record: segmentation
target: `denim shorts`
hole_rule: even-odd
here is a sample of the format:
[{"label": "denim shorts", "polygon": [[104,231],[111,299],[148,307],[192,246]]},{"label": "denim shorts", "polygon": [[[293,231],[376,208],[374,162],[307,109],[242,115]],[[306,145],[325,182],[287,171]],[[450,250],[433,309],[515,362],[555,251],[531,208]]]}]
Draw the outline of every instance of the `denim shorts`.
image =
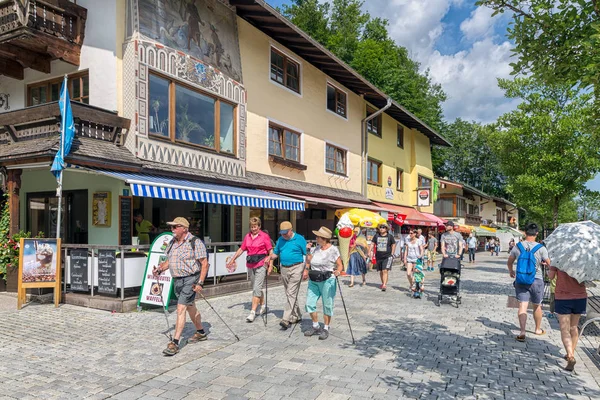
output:
[{"label": "denim shorts", "polygon": [[564,315],[573,314],[583,314],[586,312],[587,302],[587,298],[580,299],[575,299],[563,300],[555,299],[555,313]]},{"label": "denim shorts", "polygon": [[531,285],[525,285],[514,283],[516,293],[516,297],[519,302],[530,302],[534,304],[538,305],[542,304],[544,291],[544,283],[542,279],[536,278]]}]

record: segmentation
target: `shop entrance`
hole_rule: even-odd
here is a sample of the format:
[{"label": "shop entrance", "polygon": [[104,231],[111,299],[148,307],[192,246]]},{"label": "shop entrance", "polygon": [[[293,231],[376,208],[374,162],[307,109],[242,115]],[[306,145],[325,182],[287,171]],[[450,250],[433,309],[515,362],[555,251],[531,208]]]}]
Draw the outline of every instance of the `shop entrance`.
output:
[{"label": "shop entrance", "polygon": [[[61,227],[61,233],[64,243],[77,244],[88,244],[88,190],[77,190],[75,191],[63,191],[62,208],[63,209]],[[44,237],[56,238],[57,228],[58,204],[58,199],[55,192],[44,192],[40,193],[27,193],[27,211],[26,230],[31,232],[32,236],[37,236],[43,233]]]}]

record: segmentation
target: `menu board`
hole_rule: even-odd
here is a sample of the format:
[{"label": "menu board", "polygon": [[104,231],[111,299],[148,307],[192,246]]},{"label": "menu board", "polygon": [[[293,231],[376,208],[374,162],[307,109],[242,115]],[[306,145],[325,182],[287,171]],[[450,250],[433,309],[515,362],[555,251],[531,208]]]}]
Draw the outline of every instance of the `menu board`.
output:
[{"label": "menu board", "polygon": [[234,230],[235,234],[234,241],[242,241],[243,230],[242,213],[242,207],[240,206],[234,206],[234,222],[235,228]]},{"label": "menu board", "polygon": [[132,197],[128,196],[119,196],[119,245],[131,245],[132,241],[131,239],[133,235],[132,232],[133,221],[132,208]]},{"label": "menu board", "polygon": [[112,295],[116,295],[117,291],[116,278],[116,252],[113,250],[98,250],[98,293]]},{"label": "menu board", "polygon": [[88,291],[88,253],[86,249],[73,249],[70,254],[70,273],[71,291]]}]

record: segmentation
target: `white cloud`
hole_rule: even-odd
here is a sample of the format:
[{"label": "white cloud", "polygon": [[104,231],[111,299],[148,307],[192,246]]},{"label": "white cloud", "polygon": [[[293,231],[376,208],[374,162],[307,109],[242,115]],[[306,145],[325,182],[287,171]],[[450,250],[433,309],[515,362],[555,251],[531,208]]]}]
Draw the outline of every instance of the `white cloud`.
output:
[{"label": "white cloud", "polygon": [[441,84],[449,99],[443,104],[446,119],[451,121],[458,117],[483,122],[492,122],[500,115],[515,108],[518,102],[504,98],[504,92],[497,87],[497,77],[508,78],[511,70],[509,64],[511,44],[505,41],[497,43],[498,38],[494,36],[494,27],[500,18],[491,18],[491,12],[486,8],[477,8],[459,26],[463,35],[462,44],[474,42],[464,51],[444,56],[434,49],[437,41],[443,34],[448,34],[442,21],[452,6],[462,6],[464,0],[366,0],[365,8],[373,16],[387,18],[390,23],[390,35],[398,43],[408,49],[414,59],[420,62],[424,70],[429,68],[432,81]]}]

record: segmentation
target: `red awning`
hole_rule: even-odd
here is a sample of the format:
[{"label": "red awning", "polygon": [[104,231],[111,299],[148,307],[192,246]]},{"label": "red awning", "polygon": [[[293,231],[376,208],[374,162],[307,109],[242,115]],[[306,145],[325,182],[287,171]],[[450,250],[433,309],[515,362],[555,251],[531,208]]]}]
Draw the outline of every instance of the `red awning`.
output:
[{"label": "red awning", "polygon": [[[328,205],[333,208],[337,209],[346,208],[359,208],[368,210],[376,212],[386,211],[386,209],[377,206],[373,204],[368,204],[356,203],[347,201],[337,200],[319,197],[315,197],[303,195],[286,193],[285,196],[297,198],[306,201],[307,203],[311,203],[315,204],[318,203]],[[283,192],[279,192],[271,191],[274,193],[279,194],[283,194]]]},{"label": "red awning", "polygon": [[392,213],[402,214],[407,216],[403,223],[406,225],[425,226],[432,227],[436,227],[438,223],[433,221],[422,213],[411,207],[407,207],[403,206],[395,205],[385,203],[373,202],[376,206],[380,207],[385,210]]},{"label": "red awning", "polygon": [[446,222],[447,224],[447,220],[445,220],[433,214],[427,213],[422,213],[422,214],[434,222],[439,226],[441,226],[445,225]]}]

